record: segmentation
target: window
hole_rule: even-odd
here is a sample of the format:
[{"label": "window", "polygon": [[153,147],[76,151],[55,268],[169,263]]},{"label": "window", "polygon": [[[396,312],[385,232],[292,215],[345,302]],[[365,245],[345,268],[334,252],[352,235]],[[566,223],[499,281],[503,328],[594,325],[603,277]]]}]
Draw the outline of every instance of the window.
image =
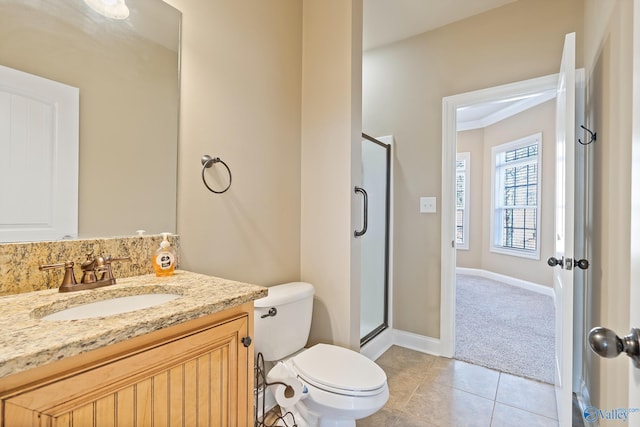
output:
[{"label": "window", "polygon": [[456,216],[455,220],[456,228],[456,249],[469,249],[469,186],[470,156],[469,152],[457,153],[456,166]]},{"label": "window", "polygon": [[492,149],[493,168],[494,172],[493,177],[492,243],[491,251],[518,256],[539,259],[539,223],[541,178],[540,174],[541,144],[542,134],[538,133],[503,145],[497,146]]}]

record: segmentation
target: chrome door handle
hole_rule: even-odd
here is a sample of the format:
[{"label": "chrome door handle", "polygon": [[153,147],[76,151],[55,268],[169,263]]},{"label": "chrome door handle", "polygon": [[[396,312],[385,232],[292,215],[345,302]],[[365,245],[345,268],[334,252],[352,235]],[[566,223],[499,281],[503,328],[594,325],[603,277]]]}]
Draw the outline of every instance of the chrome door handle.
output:
[{"label": "chrome door handle", "polygon": [[564,264],[564,257],[562,257],[559,259],[558,259],[554,257],[551,257],[547,259],[547,264],[552,267],[559,266],[562,268],[563,268]]},{"label": "chrome door handle", "polygon": [[590,265],[588,260],[584,259],[576,260],[574,258],[574,266],[581,269],[585,270],[589,268]]},{"label": "chrome door handle", "polygon": [[606,358],[613,358],[624,352],[631,358],[633,363],[636,368],[640,368],[640,346],[639,342],[640,334],[640,329],[632,328],[629,334],[622,338],[618,337],[614,331],[603,327],[595,327],[589,332],[588,339],[591,349],[600,356]]},{"label": "chrome door handle", "polygon": [[568,270],[570,270],[574,267],[580,268],[580,269],[584,270],[588,269],[590,265],[588,260],[584,259],[577,260],[575,259],[562,257],[558,259],[554,257],[550,257],[547,261],[547,264],[552,267],[559,266]]},{"label": "chrome door handle", "polygon": [[356,193],[362,193],[364,202],[363,215],[363,227],[359,232],[358,230],[354,231],[354,237],[358,237],[362,236],[366,233],[368,224],[368,196],[367,192],[363,188],[356,186],[354,189]]}]

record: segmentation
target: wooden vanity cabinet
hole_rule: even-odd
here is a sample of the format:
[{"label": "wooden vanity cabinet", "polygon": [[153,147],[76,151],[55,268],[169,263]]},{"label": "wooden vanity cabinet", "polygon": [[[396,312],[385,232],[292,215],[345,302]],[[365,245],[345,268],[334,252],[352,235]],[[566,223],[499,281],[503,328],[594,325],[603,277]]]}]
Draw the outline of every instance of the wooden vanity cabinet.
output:
[{"label": "wooden vanity cabinet", "polygon": [[[236,308],[185,323],[32,370],[12,376],[8,385],[0,379],[4,427],[41,426],[61,427],[138,426],[250,426],[253,422],[253,345],[245,346],[242,339],[253,334],[253,304],[249,303]],[[80,366],[73,369],[74,362]]]}]

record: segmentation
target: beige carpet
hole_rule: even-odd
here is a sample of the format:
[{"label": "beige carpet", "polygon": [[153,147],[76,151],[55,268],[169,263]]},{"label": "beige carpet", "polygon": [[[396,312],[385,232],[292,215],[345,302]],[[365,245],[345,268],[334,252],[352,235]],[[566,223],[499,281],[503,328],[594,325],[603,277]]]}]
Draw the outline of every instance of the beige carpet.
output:
[{"label": "beige carpet", "polygon": [[554,380],[555,336],[555,315],[552,297],[476,276],[458,274],[457,278],[456,291],[456,323],[455,358],[464,361],[519,376],[552,384]]}]

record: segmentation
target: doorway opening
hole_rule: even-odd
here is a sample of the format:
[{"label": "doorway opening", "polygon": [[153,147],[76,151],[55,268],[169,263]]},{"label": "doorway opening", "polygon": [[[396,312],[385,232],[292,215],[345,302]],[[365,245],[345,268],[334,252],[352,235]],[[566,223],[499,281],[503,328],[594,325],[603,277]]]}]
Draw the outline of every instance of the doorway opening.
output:
[{"label": "doorway opening", "polygon": [[[441,322],[441,349],[444,356],[453,357],[455,353],[456,275],[457,252],[456,247],[456,162],[459,112],[471,106],[491,102],[503,102],[517,98],[525,99],[541,92],[552,91],[557,88],[558,74],[449,97],[443,99],[443,179],[442,242],[441,251],[442,255]],[[581,374],[582,356],[582,349],[574,344],[573,360],[574,364],[573,375],[573,390],[577,392],[579,398],[582,391],[579,384],[583,382]],[[581,324],[584,320],[585,311],[579,295],[574,304],[574,325],[577,331],[581,331]]]},{"label": "doorway opening", "polygon": [[[555,375],[553,284],[553,275],[540,254],[553,252],[553,199],[555,155],[555,100],[558,76],[554,75],[459,95],[443,99],[443,156],[442,301],[441,340],[445,355],[522,377],[553,384]],[[536,361],[511,347],[521,339],[532,348],[526,353],[539,355]],[[534,321],[538,322],[538,328],[528,329]],[[444,189],[447,183],[453,184],[449,190]],[[525,313],[530,306],[537,308]]]},{"label": "doorway opening", "polygon": [[441,305],[442,309],[441,322],[441,342],[443,355],[450,357],[454,355],[455,319],[456,261],[457,261],[455,232],[456,228],[456,205],[455,200],[456,190],[455,186],[456,176],[458,121],[459,110],[482,104],[506,102],[510,100],[516,102],[519,98],[523,100],[555,89],[557,85],[557,75],[553,75],[452,96],[443,99],[443,163],[442,222],[442,280]]},{"label": "doorway opening", "polygon": [[[549,384],[554,384],[555,366],[555,317],[553,299],[553,272],[541,255],[553,252],[554,195],[556,88],[545,91],[496,100],[459,108],[457,112],[456,156],[456,307],[454,357],[459,360]],[[517,351],[513,351],[514,342],[519,342]]]}]

